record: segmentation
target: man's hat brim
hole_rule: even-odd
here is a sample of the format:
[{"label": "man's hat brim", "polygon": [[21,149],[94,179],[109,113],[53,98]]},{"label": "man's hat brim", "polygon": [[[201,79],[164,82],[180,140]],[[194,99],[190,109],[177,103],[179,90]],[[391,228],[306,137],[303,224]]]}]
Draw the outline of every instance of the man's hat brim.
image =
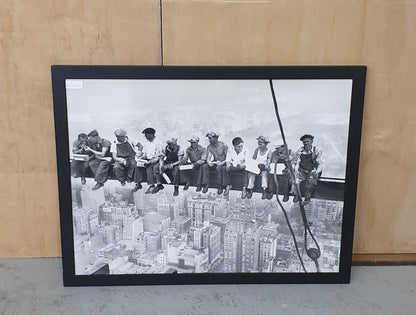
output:
[{"label": "man's hat brim", "polygon": [[156,132],[154,128],[147,128],[143,130],[142,133],[143,134],[155,134],[155,132]]},{"label": "man's hat brim", "polygon": [[300,139],[300,141],[304,141],[304,140],[309,138],[309,139],[313,140],[314,138],[314,136],[307,134],[303,135]]}]

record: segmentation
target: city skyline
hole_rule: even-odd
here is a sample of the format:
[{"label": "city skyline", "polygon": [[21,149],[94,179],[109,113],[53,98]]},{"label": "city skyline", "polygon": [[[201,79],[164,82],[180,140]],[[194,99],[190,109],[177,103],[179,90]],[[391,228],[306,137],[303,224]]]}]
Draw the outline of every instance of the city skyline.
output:
[{"label": "city skyline", "polygon": [[[302,272],[301,264],[294,250],[293,240],[275,200],[263,200],[256,196],[251,200],[240,200],[238,191],[232,191],[229,197],[217,196],[213,190],[206,195],[190,191],[185,193],[178,199],[172,198],[170,186],[155,196],[149,196],[140,191],[133,194],[129,188],[120,187],[116,181],[109,181],[104,190],[90,191],[91,179],[85,187],[73,182],[73,213],[76,274],[91,274],[103,268],[108,268],[108,274],[132,273],[209,272],[221,273],[228,272]],[[305,210],[309,219],[313,224],[313,232],[320,245],[322,254],[320,260],[321,271],[338,273],[343,202],[324,200],[314,200]],[[295,232],[299,247],[303,246],[302,220],[297,204],[289,203],[286,208],[290,216],[292,228]],[[315,272],[314,264],[302,250],[301,256],[308,272]]]}]

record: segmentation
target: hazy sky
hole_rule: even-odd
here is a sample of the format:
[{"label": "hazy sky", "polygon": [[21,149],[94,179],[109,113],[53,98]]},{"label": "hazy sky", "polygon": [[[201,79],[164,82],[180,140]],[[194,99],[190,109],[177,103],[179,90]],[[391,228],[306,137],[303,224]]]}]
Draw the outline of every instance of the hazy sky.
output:
[{"label": "hazy sky", "polygon": [[[254,112],[263,111],[265,116],[274,115],[273,104],[268,80],[83,80],[83,89],[67,89],[69,121],[85,122],[96,121],[93,116],[98,116],[102,119],[118,120],[125,117],[142,116],[150,112],[154,112],[170,110],[191,110],[200,109],[201,113],[207,112],[232,110],[238,112],[240,108],[252,108]],[[273,81],[281,115],[288,115],[301,112],[305,115],[318,113],[323,116],[343,116],[348,122],[351,87],[351,80],[275,80]]]}]

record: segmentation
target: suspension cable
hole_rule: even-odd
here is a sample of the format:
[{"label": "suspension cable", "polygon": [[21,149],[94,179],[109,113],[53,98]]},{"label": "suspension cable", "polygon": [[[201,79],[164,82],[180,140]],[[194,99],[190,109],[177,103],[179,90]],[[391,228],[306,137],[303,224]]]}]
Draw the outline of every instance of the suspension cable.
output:
[{"label": "suspension cable", "polygon": [[276,191],[276,198],[278,203],[281,208],[282,212],[283,212],[288,226],[292,236],[296,250],[298,258],[299,258],[301,265],[305,273],[307,273],[307,271],[304,265],[303,259],[302,258],[300,254],[297,242],[296,237],[291,226],[287,213],[285,209],[279,199],[278,194],[279,186],[278,184],[276,172],[277,168],[277,163],[275,163],[274,176]]},{"label": "suspension cable", "polygon": [[[295,193],[299,200],[299,205],[304,226],[305,249],[308,257],[314,261],[318,273],[320,270],[318,260],[321,254],[320,247],[312,233],[310,229],[301,195],[300,188],[296,180],[293,165],[289,162],[285,163],[289,169],[290,175],[292,182],[295,188]],[[279,113],[276,99],[273,84],[272,79],[269,79],[269,82],[272,95],[275,112],[278,122],[286,154],[289,154],[289,151],[283,127]],[[286,216],[285,211],[278,197],[278,187],[277,176],[278,175],[274,174],[276,185],[276,197],[278,202]],[[309,234],[316,246],[316,248],[308,248],[307,238],[307,234]],[[297,249],[296,240],[293,234],[295,245]],[[302,267],[303,266],[303,262],[301,258]],[[276,164],[275,169],[276,171]]]}]

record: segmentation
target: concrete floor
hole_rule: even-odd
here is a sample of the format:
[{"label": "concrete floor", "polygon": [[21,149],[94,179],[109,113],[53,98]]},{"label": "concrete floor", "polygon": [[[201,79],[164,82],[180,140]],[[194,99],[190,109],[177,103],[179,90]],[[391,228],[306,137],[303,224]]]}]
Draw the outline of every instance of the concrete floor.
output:
[{"label": "concrete floor", "polygon": [[416,266],[407,266],[371,267],[359,266],[353,267],[351,284],[345,285],[212,285],[166,286],[84,287],[62,287],[61,260],[57,258],[39,258],[37,259],[0,259],[0,314],[165,314],[281,314],[383,314],[416,314]]}]

